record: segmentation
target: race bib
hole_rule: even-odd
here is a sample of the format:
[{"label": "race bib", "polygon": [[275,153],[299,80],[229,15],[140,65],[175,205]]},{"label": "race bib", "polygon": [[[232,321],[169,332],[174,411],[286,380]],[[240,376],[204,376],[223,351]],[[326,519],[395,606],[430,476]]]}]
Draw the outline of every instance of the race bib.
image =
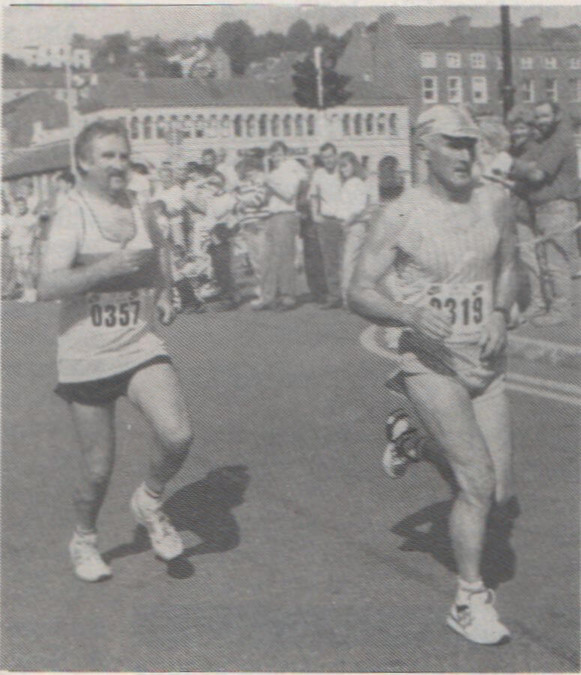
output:
[{"label": "race bib", "polygon": [[492,290],[490,282],[461,282],[451,283],[431,284],[426,287],[424,305],[444,314],[451,324],[452,334],[448,341],[452,342],[473,342],[478,341],[482,327],[488,320],[492,311]]},{"label": "race bib", "polygon": [[96,328],[108,329],[129,327],[137,325],[143,319],[142,315],[145,309],[143,299],[138,289],[134,291],[114,293],[91,293],[87,295],[88,313],[90,324]]}]

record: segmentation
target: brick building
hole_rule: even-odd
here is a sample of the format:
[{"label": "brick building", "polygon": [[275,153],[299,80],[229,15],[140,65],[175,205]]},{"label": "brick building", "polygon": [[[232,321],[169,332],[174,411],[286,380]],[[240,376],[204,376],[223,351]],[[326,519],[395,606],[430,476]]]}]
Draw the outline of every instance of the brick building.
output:
[{"label": "brick building", "polygon": [[[469,16],[456,17],[449,24],[439,23],[421,26],[397,24],[393,14],[385,13],[371,26],[360,23],[354,26],[351,39],[337,66],[338,70],[355,78],[388,86],[395,80],[404,85],[406,93],[412,98],[412,117],[425,107],[437,103],[470,103],[479,112],[501,113],[502,105],[500,91],[502,76],[501,27],[474,27]],[[511,31],[513,68],[516,102],[532,103],[545,98],[559,102],[577,118],[581,112],[581,26],[575,25],[562,28],[544,28],[539,17],[526,19]]]}]

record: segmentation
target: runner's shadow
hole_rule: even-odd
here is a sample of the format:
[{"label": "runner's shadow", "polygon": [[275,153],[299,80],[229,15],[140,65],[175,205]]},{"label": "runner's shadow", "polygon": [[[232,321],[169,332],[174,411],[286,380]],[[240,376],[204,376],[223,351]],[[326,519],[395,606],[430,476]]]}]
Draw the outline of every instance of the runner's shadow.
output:
[{"label": "runner's shadow", "polygon": [[[430,505],[403,519],[391,528],[392,533],[405,538],[398,549],[407,552],[422,552],[430,554],[435,560],[453,573],[458,573],[453,553],[448,526],[451,509],[454,500],[450,499]],[[510,517],[504,518],[495,514],[489,519],[481,566],[482,576],[487,587],[494,589],[513,578],[516,571],[516,556],[510,542],[514,520]]]},{"label": "runner's shadow", "polygon": [[[181,556],[167,563],[169,575],[178,578],[187,578],[194,573],[193,565],[187,560],[188,556],[229,551],[239,545],[240,537],[239,526],[230,510],[243,503],[243,496],[250,479],[245,465],[223,467],[210,471],[205,478],[180,489],[164,503],[163,509],[179,532],[190,530],[202,541],[186,549]],[[118,546],[104,553],[103,557],[107,562],[146,551],[151,548],[149,538],[143,526],[136,526],[132,541]]]}]

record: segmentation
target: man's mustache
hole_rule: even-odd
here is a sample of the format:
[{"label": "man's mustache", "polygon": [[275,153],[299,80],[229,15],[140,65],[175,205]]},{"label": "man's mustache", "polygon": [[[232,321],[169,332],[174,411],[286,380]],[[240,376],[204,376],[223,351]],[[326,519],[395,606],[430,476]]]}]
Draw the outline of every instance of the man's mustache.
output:
[{"label": "man's mustache", "polygon": [[121,170],[112,170],[108,173],[108,177],[112,178],[113,177],[125,178],[126,176],[126,172]]}]

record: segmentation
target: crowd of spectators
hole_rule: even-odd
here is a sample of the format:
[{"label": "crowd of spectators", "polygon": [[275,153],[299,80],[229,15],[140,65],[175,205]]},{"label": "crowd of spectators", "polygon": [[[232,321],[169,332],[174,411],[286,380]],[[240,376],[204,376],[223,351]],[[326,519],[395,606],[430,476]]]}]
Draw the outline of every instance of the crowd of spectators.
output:
[{"label": "crowd of spectators", "polygon": [[[323,311],[346,307],[346,294],[370,220],[381,203],[398,197],[405,187],[396,157],[386,156],[372,175],[352,151],[343,151],[331,143],[324,143],[314,157],[297,156],[280,140],[268,147],[247,150],[233,167],[213,147],[204,150],[198,160],[175,166],[166,162],[157,169],[133,163],[128,187],[164,234],[170,247],[175,285],[175,302],[183,312],[226,311],[235,309],[248,298],[253,311],[288,311],[298,307],[297,272],[303,270],[309,293],[299,299],[317,303]],[[571,278],[578,272],[579,240],[577,226],[580,193],[578,163],[572,129],[556,104],[544,101],[531,108],[514,108],[505,125],[495,118],[480,119],[479,165],[483,178],[498,182],[499,189],[511,190],[518,229],[525,290],[519,315],[537,325],[557,325],[569,319],[572,296]],[[50,219],[74,184],[74,176],[66,170],[56,179],[56,194],[51,204],[36,204],[26,182],[18,195],[9,200],[3,196],[2,294],[6,298],[18,297],[23,302],[34,301],[42,245]]]}]

